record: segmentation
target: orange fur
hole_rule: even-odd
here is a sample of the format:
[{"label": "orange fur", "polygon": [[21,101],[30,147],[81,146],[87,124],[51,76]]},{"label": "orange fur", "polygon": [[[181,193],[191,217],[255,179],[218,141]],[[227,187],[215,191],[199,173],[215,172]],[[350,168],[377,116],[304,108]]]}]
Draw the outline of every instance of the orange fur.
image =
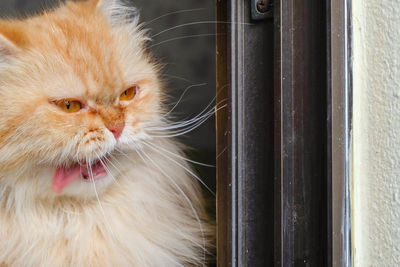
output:
[{"label": "orange fur", "polygon": [[[182,156],[179,145],[170,138],[157,138],[150,128],[166,126],[163,115],[161,83],[158,78],[158,68],[145,50],[146,35],[135,19],[128,20],[123,14],[130,11],[115,0],[92,0],[87,2],[70,2],[50,12],[22,20],[0,21],[0,133],[0,266],[179,266],[204,265],[204,251],[208,248],[212,229],[207,220],[199,187],[182,167],[189,168],[181,158],[174,158],[176,164],[146,144],[155,145]],[[97,192],[93,192],[93,184],[80,179],[75,181],[60,194],[51,191],[51,181],[57,168],[85,161],[91,162],[108,157],[108,176],[96,182]],[[78,100],[86,107],[77,113],[65,113],[55,105],[54,101],[64,99]],[[137,85],[139,89],[134,100],[128,103],[119,102],[120,94],[132,85]],[[117,125],[126,125],[118,142],[109,129]],[[100,204],[95,196],[98,192]]]},{"label": "orange fur", "polygon": [[0,24],[0,33],[9,40],[15,44],[20,47],[28,47],[29,45],[30,44],[26,34],[25,35],[23,25],[20,24],[15,22],[3,22],[1,23]]}]

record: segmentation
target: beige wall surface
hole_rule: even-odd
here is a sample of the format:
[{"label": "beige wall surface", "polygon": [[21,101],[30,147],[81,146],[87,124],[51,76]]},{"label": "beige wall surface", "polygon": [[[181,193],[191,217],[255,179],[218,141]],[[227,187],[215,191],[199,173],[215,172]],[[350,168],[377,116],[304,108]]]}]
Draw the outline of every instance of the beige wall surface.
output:
[{"label": "beige wall surface", "polygon": [[353,9],[354,101],[353,134],[353,184],[352,207],[353,257],[355,266],[400,266],[400,0],[353,0]]}]

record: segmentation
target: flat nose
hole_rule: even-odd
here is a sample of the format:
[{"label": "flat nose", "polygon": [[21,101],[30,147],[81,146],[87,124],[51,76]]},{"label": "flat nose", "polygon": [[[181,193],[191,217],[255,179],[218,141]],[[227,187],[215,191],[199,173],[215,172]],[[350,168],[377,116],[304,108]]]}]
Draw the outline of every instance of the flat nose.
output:
[{"label": "flat nose", "polygon": [[106,128],[108,128],[110,132],[112,132],[116,140],[118,140],[121,135],[125,125],[123,124],[113,124],[115,125],[111,125]]}]

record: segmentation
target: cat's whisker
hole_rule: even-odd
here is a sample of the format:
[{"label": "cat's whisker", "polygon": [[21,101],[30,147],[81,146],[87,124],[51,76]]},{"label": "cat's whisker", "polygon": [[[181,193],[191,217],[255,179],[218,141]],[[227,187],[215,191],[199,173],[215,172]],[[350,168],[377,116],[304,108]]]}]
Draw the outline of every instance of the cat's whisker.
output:
[{"label": "cat's whisker", "polygon": [[228,148],[228,146],[226,146],[216,157],[217,161],[222,154],[223,156],[223,152],[224,154]]},{"label": "cat's whisker", "polygon": [[104,221],[108,230],[113,237],[115,237],[115,236],[105,214],[105,212],[102,204],[99,197],[96,186],[91,166],[89,163],[88,158],[86,158],[86,167],[87,167],[90,180],[93,186],[94,191],[99,205],[100,210],[104,219]]},{"label": "cat's whisker", "polygon": [[[132,157],[130,157],[125,153],[119,149],[116,149],[117,153],[118,152],[131,162],[133,160]],[[142,147],[141,145],[136,148],[138,149],[135,149],[135,153],[139,155],[139,154],[138,150],[143,148]]]},{"label": "cat's whisker", "polygon": [[[107,153],[107,155],[104,159],[111,165],[113,165],[111,166],[115,168],[114,169],[120,173],[120,170],[122,166],[120,164],[116,159],[111,153]],[[111,158],[110,160],[107,156],[111,157]],[[114,159],[115,163],[114,165],[113,161]],[[115,166],[116,163],[119,166]]]},{"label": "cat's whisker", "polygon": [[179,158],[191,163],[202,166],[214,168],[216,166],[212,165],[203,163],[191,160],[180,155],[169,151],[168,150],[154,144],[151,144],[147,142],[143,141],[146,144],[152,146],[157,149],[159,149],[169,154],[174,156],[175,157]]},{"label": "cat's whisker", "polygon": [[[161,135],[151,135],[152,137],[159,138],[170,138],[184,135],[190,132],[191,132],[200,126],[210,118],[215,113],[213,113],[211,114],[195,124],[190,126],[185,129],[179,131],[173,132],[171,133],[173,134]],[[226,107],[226,105],[223,106],[217,110],[217,111],[222,108]]]},{"label": "cat's whisker", "polygon": [[199,87],[207,85],[207,83],[203,83],[199,84],[196,84],[188,86],[181,95],[180,97],[174,106],[165,114],[162,116],[164,117],[168,116],[179,104],[188,90],[192,88]]},{"label": "cat's whisker", "polygon": [[104,168],[106,171],[109,176],[110,174],[110,176],[115,183],[119,185],[118,181],[116,180],[111,171],[107,166],[102,160],[97,153],[95,153],[101,164]]},{"label": "cat's whisker", "polygon": [[163,76],[179,80],[187,82],[193,84],[195,84],[195,82],[179,76],[167,74],[160,74]]},{"label": "cat's whisker", "polygon": [[198,244],[195,241],[194,243],[201,248],[202,248],[203,252],[203,266],[205,266],[205,256],[207,249],[206,251],[205,237],[204,230],[199,216],[192,203],[189,198],[181,188],[174,180],[171,176],[167,174],[164,170],[153,161],[151,157],[149,157],[145,151],[141,149],[140,148],[140,153],[138,150],[138,155],[141,157],[144,162],[146,162],[141,155],[141,153],[158,169],[162,174],[170,180],[170,181],[186,200],[190,207],[199,225],[202,236],[202,240],[203,244],[202,245]]},{"label": "cat's whisker", "polygon": [[[145,128],[154,132],[159,131],[164,132],[167,130],[178,129],[195,123],[200,121],[204,118],[210,116],[208,115],[213,114],[217,112],[220,108],[224,108],[226,105],[226,103],[223,107],[219,107],[222,103],[227,101],[227,99],[224,99],[217,103],[212,109],[207,112],[206,113],[207,108],[209,108],[214,101],[216,97],[216,95],[205,108],[198,114],[194,117],[190,119],[184,121],[176,122],[171,123],[169,120],[165,121],[166,126],[154,125],[150,125],[146,127]],[[185,131],[184,129],[180,129],[179,131]],[[226,85],[221,88],[224,88],[228,85]],[[131,123],[128,120],[127,123]],[[218,94],[220,92],[217,92],[217,96]]]},{"label": "cat's whisker", "polygon": [[[208,116],[217,112],[221,107],[217,107],[228,100],[224,99],[219,102],[211,109],[207,112],[206,113],[207,108],[209,108],[215,99],[215,96],[211,102],[198,114],[194,117],[190,119],[178,122],[171,122],[167,120],[165,122],[168,126],[153,125],[149,125],[146,129],[154,131],[160,131],[165,132],[165,130],[168,130],[182,128],[190,124],[194,124],[194,123],[199,121]],[[128,124],[135,121],[131,121],[127,120],[126,123]],[[224,105],[222,108],[225,107]]]},{"label": "cat's whisker", "polygon": [[[211,108],[208,107],[210,107],[213,102],[216,99],[214,98],[207,107],[201,112],[192,119],[194,119],[201,118],[206,116],[206,114],[213,114],[215,113],[222,108],[224,108],[228,105],[226,104],[225,104],[222,106],[221,106],[225,101],[226,103],[227,99],[224,99],[217,103]],[[178,123],[173,123],[173,125],[178,124],[181,122],[176,122]],[[207,111],[206,112],[206,108],[208,108],[210,109]]]},{"label": "cat's whisker", "polygon": [[163,156],[185,170],[186,171],[202,184],[215,198],[216,194],[209,188],[209,186],[204,183],[200,177],[199,177],[193,172],[188,168],[178,162],[170,157],[161,152],[154,147],[147,143],[148,142],[144,142],[142,143],[148,146],[146,147],[148,147],[155,152],[156,152]]},{"label": "cat's whisker", "polygon": [[221,35],[222,34],[213,33],[211,34],[205,34],[189,35],[178,37],[173,38],[162,41],[149,46],[148,48],[150,49],[158,46],[163,44],[178,40],[188,39],[202,37],[211,37],[219,35]]},{"label": "cat's whisker", "polygon": [[[214,96],[212,100],[207,105],[199,114],[194,117],[195,118],[201,115],[209,109],[210,107],[214,102],[217,96]],[[162,116],[165,117],[166,117],[166,115]]]},{"label": "cat's whisker", "polygon": [[182,128],[186,126],[190,125],[202,120],[203,119],[214,113],[215,112],[211,110],[199,117],[197,117],[197,116],[191,119],[173,123],[168,123],[168,121],[167,121],[164,123],[170,126],[158,126],[148,127],[149,130],[157,131],[158,130],[162,131],[169,130],[177,129]]},{"label": "cat's whisker", "polygon": [[75,157],[79,163],[79,160],[80,162],[79,156],[82,142],[79,142],[76,150]]},{"label": "cat's whisker", "polygon": [[209,111],[206,113],[199,117],[194,117],[190,119],[185,120],[173,123],[169,123],[169,120],[162,121],[165,126],[162,126],[158,125],[156,126],[151,126],[146,129],[157,131],[158,130],[162,131],[169,130],[176,130],[195,123],[201,120],[210,115],[210,111]]},{"label": "cat's whisker", "polygon": [[201,116],[196,118],[196,117],[189,120],[184,121],[175,123],[175,124],[170,123],[172,124],[170,126],[158,127],[150,127],[147,129],[154,131],[155,131],[175,130],[176,131],[183,130],[182,128],[192,125],[199,122],[200,121],[204,120],[203,119],[213,115],[214,113],[214,111],[212,110],[210,111],[209,111],[205,114]]},{"label": "cat's whisker", "polygon": [[[148,160],[147,162],[139,151],[136,151],[138,155],[141,159],[143,162],[144,163],[150,168],[152,167],[148,164]],[[197,246],[203,248],[202,245],[201,245],[196,242],[192,242]],[[181,264],[176,262],[178,265],[179,266],[185,267]],[[195,218],[197,213],[196,210],[195,212],[194,210],[195,214]],[[189,201],[189,206],[191,203],[189,199]],[[155,165],[156,167],[157,169],[158,167],[159,166]],[[154,161],[153,160],[153,165],[155,164]],[[181,188],[177,185],[179,189]],[[146,157],[148,157],[147,155],[146,153]],[[170,179],[169,177],[166,178]],[[141,152],[144,153],[144,151]],[[161,172],[163,173],[162,170]],[[198,215],[197,216],[198,218]]]},{"label": "cat's whisker", "polygon": [[[112,159],[108,159],[108,157],[103,158],[109,163],[113,167],[115,167],[114,168],[118,173],[118,175],[121,175],[122,166],[121,165],[115,157],[110,153],[108,153],[108,156],[112,157],[110,158]],[[115,163],[116,164],[120,167],[118,167],[116,165],[114,165],[113,161],[113,159]],[[118,151],[117,148],[116,150]],[[121,153],[120,151],[119,153]]]},{"label": "cat's whisker", "polygon": [[[165,124],[170,126],[163,126],[150,124],[146,127],[144,127],[148,130],[155,131],[159,131],[163,132],[167,130],[171,130],[175,129],[177,132],[181,128],[182,128],[196,123],[211,115],[213,115],[214,111],[210,111],[200,117],[197,118],[195,117],[189,120],[185,121],[178,122],[174,123],[170,123],[167,121],[161,123]],[[129,122],[131,121],[126,121],[127,124],[131,123]],[[147,125],[142,125],[145,126]]]},{"label": "cat's whisker", "polygon": [[121,150],[117,148],[115,148],[116,151],[127,158],[128,159],[130,159],[126,153],[125,153]]},{"label": "cat's whisker", "polygon": [[149,21],[145,22],[144,23],[145,26],[147,26],[156,21],[160,19],[171,15],[183,13],[187,13],[192,12],[205,10],[205,8],[194,8],[196,9],[192,9],[180,10],[171,12],[164,14]]},{"label": "cat's whisker", "polygon": [[251,23],[229,22],[227,21],[197,21],[199,22],[194,22],[186,23],[174,26],[161,31],[151,36],[150,38],[153,39],[153,38],[162,34],[169,31],[180,28],[194,25],[207,24],[225,24],[244,25],[248,25],[246,26],[255,25]]},{"label": "cat's whisker", "polygon": [[194,117],[188,120],[178,122],[174,122],[172,123],[168,121],[164,122],[169,125],[167,126],[162,127],[158,126],[152,126],[148,127],[148,129],[155,130],[167,130],[179,128],[183,128],[182,127],[196,122],[199,121],[205,117],[210,116],[208,115],[213,114],[218,110],[214,110],[222,103],[226,100],[222,100],[214,107],[208,111],[206,113],[206,109],[211,105],[213,101],[203,110],[197,115]]},{"label": "cat's whisker", "polygon": [[[191,119],[184,121],[178,122],[174,122],[172,123],[167,121],[168,125],[172,126],[181,124],[183,123],[192,121],[203,117],[207,115],[205,114],[212,112],[212,113],[216,112],[215,108],[219,108],[219,104],[220,105],[228,99],[224,99],[219,102],[212,108],[208,111],[207,111],[215,100],[216,96],[210,101],[210,102],[201,112]],[[165,117],[164,115],[163,117]]]}]

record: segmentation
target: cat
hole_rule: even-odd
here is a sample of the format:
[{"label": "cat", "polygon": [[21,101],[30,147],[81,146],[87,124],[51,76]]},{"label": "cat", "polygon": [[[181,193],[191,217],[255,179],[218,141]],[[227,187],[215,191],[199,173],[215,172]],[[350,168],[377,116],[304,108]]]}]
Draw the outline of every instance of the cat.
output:
[{"label": "cat", "polygon": [[[183,146],[172,138],[182,129],[182,124],[168,122],[163,104],[166,95],[163,91],[163,81],[159,77],[160,67],[146,49],[147,33],[141,26],[135,9],[117,0],[90,0],[78,2],[67,2],[53,10],[19,20],[0,20],[0,266],[205,266],[213,245],[214,227],[207,215],[200,185],[184,158]],[[204,115],[195,118],[191,123],[204,119]]]}]

